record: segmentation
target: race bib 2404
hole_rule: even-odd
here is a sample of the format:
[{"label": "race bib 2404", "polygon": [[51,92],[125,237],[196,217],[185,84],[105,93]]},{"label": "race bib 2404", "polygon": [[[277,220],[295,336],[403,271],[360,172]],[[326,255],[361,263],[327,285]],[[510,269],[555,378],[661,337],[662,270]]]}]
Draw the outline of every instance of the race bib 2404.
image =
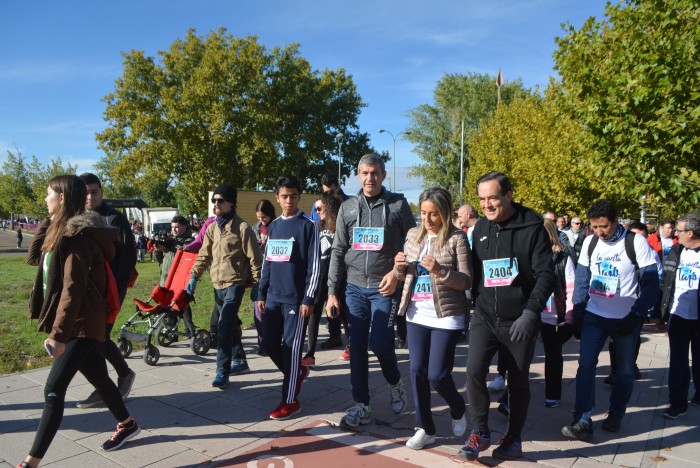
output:
[{"label": "race bib 2404", "polygon": [[511,264],[511,258],[503,258],[499,259],[487,260],[483,261],[484,287],[492,287],[509,286],[518,275],[518,263],[516,258],[512,258],[512,267]]}]

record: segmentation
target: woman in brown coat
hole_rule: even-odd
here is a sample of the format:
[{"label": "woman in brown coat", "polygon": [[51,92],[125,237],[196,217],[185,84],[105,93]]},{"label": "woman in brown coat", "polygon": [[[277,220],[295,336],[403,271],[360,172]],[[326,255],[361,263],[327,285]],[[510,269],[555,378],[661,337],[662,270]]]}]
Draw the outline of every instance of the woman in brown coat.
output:
[{"label": "woman in brown coat", "polygon": [[456,344],[464,327],[465,315],[468,311],[465,291],[471,287],[472,270],[470,249],[465,233],[451,224],[451,198],[448,192],[440,188],[432,188],[423,192],[419,199],[421,226],[408,231],[403,251],[395,256],[395,272],[399,280],[405,281],[398,314],[407,316],[407,330],[411,377],[416,415],[416,434],[405,443],[408,447],[416,450],[435,442],[436,429],[432,418],[430,397],[431,385],[448,404],[452,420],[453,434],[459,438],[466,430],[465,401],[457,390],[451,374],[453,368]]},{"label": "woman in brown coat", "polygon": [[37,467],[57,432],[63,416],[65,396],[69,384],[79,370],[97,390],[108,408],[118,421],[116,433],[101,446],[104,451],[114,450],[138,434],[140,430],[135,420],[129,415],[117,387],[108,375],[104,357],[96,351],[96,343],[103,341],[107,309],[105,299],[107,292],[104,262],[114,256],[114,240],[117,232],[107,227],[99,214],[85,211],[86,187],[82,179],[72,175],[61,175],[51,179],[48,185],[46,203],[51,220],[43,224],[30,249],[30,263],[38,264],[39,269],[30,301],[30,317],[38,320],[38,329],[48,334],[44,344],[48,354],[54,359],[44,390],[44,409],[31,450],[19,467]]}]

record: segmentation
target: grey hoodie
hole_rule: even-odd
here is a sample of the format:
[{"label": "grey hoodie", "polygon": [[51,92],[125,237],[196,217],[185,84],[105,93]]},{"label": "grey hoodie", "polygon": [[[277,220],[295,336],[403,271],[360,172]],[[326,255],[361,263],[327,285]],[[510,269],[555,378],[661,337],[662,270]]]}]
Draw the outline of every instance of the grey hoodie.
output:
[{"label": "grey hoodie", "polygon": [[[337,295],[336,287],[343,287],[339,283],[343,270],[347,271],[347,282],[363,288],[378,288],[381,280],[393,267],[395,254],[402,250],[408,230],[416,226],[415,222],[407,201],[402,194],[389,192],[382,187],[382,192],[374,204],[370,207],[361,191],[356,195],[343,202],[339,211],[336,223],[336,233],[332,248],[328,279],[328,295]],[[384,227],[384,241],[381,250],[373,251],[356,251],[351,248],[353,227]]]}]

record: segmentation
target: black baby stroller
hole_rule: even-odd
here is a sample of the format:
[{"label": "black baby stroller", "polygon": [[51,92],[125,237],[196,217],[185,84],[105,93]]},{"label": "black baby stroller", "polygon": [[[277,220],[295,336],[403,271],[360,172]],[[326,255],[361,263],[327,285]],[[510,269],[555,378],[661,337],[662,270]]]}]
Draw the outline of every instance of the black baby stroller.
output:
[{"label": "black baby stroller", "polygon": [[[154,288],[148,301],[134,300],[136,307],[136,313],[123,324],[120,331],[118,345],[122,356],[128,357],[133,349],[133,343],[146,343],[143,358],[147,365],[155,365],[160,357],[160,351],[152,342],[152,337],[155,331],[158,344],[165,347],[169,346],[183,335],[191,339],[191,350],[197,355],[204,355],[209,351],[211,344],[210,333],[206,330],[196,328],[192,322],[189,304],[193,299],[185,290],[197,254],[178,250],[175,255],[166,280],[164,288],[158,285]],[[179,331],[179,324],[182,320],[184,324],[184,331]],[[146,333],[139,333],[137,329],[143,330],[145,324],[148,329]]]}]

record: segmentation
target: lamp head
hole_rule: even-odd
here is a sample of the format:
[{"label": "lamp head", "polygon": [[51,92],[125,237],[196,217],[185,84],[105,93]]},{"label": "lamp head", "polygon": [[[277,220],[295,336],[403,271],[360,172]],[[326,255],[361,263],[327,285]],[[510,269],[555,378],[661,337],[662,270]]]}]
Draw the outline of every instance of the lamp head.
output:
[{"label": "lamp head", "polygon": [[343,141],[344,137],[344,134],[342,133],[338,133],[335,137],[335,139],[339,142]]}]

